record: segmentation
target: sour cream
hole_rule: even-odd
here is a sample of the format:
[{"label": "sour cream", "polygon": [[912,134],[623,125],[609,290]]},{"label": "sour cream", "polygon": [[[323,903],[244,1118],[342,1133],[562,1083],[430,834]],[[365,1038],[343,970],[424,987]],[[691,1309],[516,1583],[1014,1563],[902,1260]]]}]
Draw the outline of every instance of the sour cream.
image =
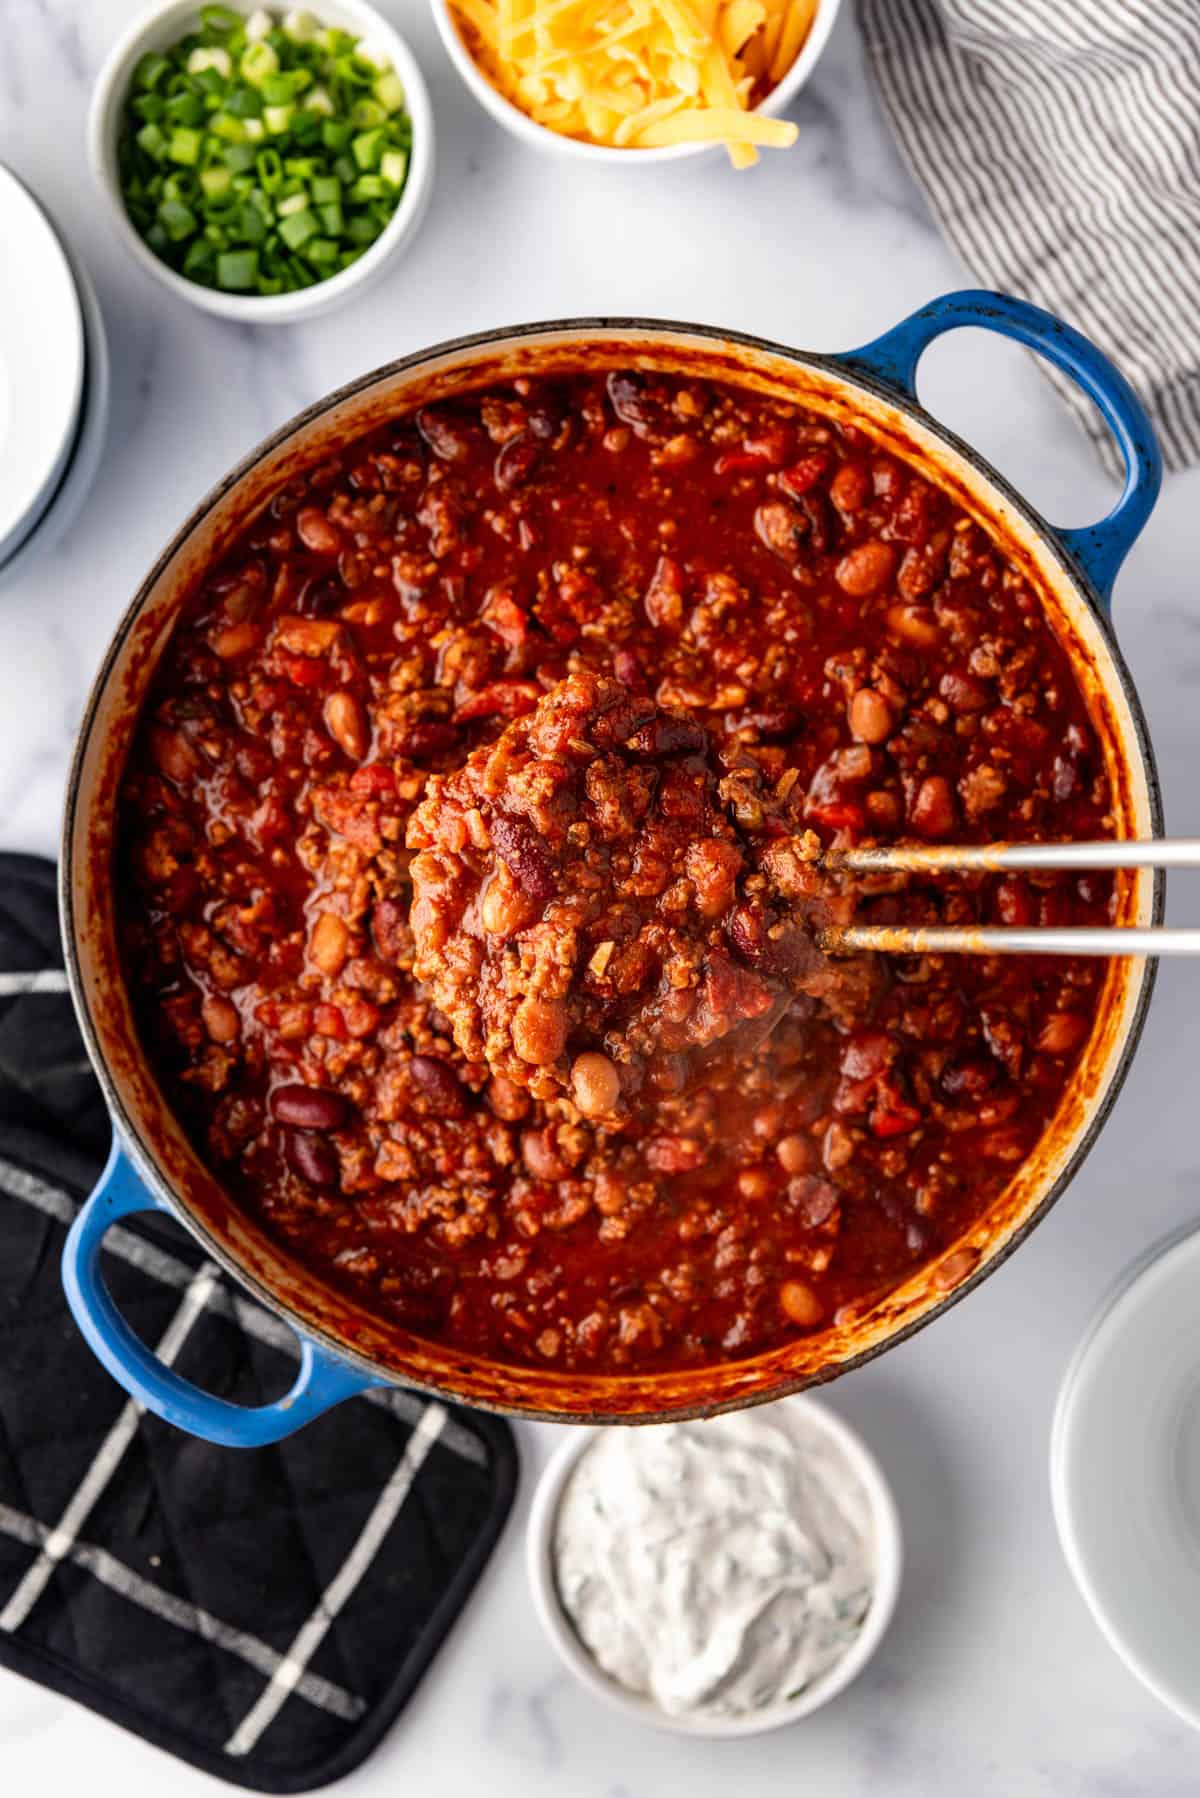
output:
[{"label": "sour cream", "polygon": [[743,1716],[798,1696],[839,1662],[857,1639],[870,1608],[876,1581],[876,1543],[869,1495],[839,1444],[798,1408],[787,1406],[700,1423],[608,1430],[583,1452],[561,1496],[552,1539],[560,1603],[593,1659],[613,1680],[672,1715]]}]

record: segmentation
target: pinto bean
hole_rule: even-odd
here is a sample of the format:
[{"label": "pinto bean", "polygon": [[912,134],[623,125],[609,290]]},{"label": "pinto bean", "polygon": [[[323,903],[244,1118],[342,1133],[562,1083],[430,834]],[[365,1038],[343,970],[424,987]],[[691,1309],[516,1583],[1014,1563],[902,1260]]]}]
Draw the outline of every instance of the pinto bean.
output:
[{"label": "pinto bean", "polygon": [[877,539],[869,539],[848,551],[838,563],[834,573],[835,579],[844,592],[854,598],[865,598],[881,590],[891,578],[895,565],[896,553],[892,546]]},{"label": "pinto bean", "polygon": [[1088,1021],[1081,1013],[1066,1011],[1057,1011],[1047,1018],[1036,1039],[1036,1048],[1043,1053],[1058,1056],[1069,1054],[1080,1045],[1087,1033]]},{"label": "pinto bean", "polygon": [[240,1032],[240,1019],[236,1008],[230,1000],[217,995],[209,995],[204,999],[201,1009],[201,1017],[211,1041],[224,1045],[236,1041]]},{"label": "pinto bean", "polygon": [[621,1092],[621,1082],[618,1070],[608,1056],[597,1052],[586,1052],[576,1057],[571,1070],[572,1090],[577,1107],[588,1117],[602,1117],[610,1115],[616,1108]]},{"label": "pinto bean", "polygon": [[790,1176],[806,1173],[812,1169],[815,1161],[815,1149],[810,1137],[798,1132],[791,1132],[780,1139],[776,1146],[776,1156],[782,1169]]},{"label": "pinto bean", "polygon": [[329,695],[324,708],[324,720],[330,735],[338,746],[352,760],[361,761],[367,753],[370,745],[369,730],[363,710],[357,698],[346,689],[341,689]]},{"label": "pinto bean", "polygon": [[327,1131],[338,1129],[346,1120],[348,1113],[347,1102],[341,1093],[296,1082],[276,1087],[270,1097],[270,1110],[278,1122],[304,1130]]},{"label": "pinto bean", "polygon": [[779,1289],[779,1303],[788,1320],[802,1329],[814,1329],[825,1316],[825,1307],[814,1289],[805,1282],[793,1279],[784,1282]]},{"label": "pinto bean", "polygon": [[296,519],[297,534],[305,548],[316,554],[333,557],[339,554],[343,546],[342,533],[327,518],[318,507],[309,506],[301,508]]},{"label": "pinto bean", "polygon": [[835,506],[844,513],[851,513],[860,509],[870,494],[871,480],[867,468],[861,462],[847,461],[840,466],[829,484],[829,495]]},{"label": "pinto bean", "polygon": [[337,977],[349,956],[351,940],[349,930],[344,920],[333,911],[322,911],[315,924],[309,941],[309,957],[320,972],[330,979]]},{"label": "pinto bean", "polygon": [[566,1041],[568,1021],[565,1003],[561,1000],[544,998],[529,993],[521,1002],[514,1015],[512,1025],[513,1045],[520,1059],[534,1066],[545,1066],[555,1062],[562,1053]]},{"label": "pinto bean", "polygon": [[870,745],[882,744],[891,735],[894,725],[893,715],[887,700],[873,687],[862,687],[852,698],[849,709],[849,723],[852,735],[860,742]]}]

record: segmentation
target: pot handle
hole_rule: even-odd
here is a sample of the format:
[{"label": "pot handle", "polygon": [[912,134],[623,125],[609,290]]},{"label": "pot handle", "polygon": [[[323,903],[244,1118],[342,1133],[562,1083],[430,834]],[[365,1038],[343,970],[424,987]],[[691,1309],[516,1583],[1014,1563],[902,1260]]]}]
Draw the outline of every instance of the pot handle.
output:
[{"label": "pot handle", "polygon": [[[254,1448],[282,1440],[331,1407],[371,1386],[382,1384],[301,1337],[300,1367],[291,1389],[274,1403],[251,1409],[208,1393],[177,1373],[138,1338],[117,1310],[99,1271],[100,1246],[110,1226],[130,1214],[169,1209],[144,1183],[115,1136],[107,1165],[71,1227],[63,1252],[62,1273],[66,1297],[77,1323],[90,1348],[114,1379],[141,1405],[173,1425],[203,1440],[231,1447]],[[204,1299],[198,1282],[189,1289],[199,1309]]]},{"label": "pot handle", "polygon": [[1116,574],[1154,507],[1161,481],[1161,457],[1150,418],[1125,377],[1088,338],[1051,314],[1023,300],[999,293],[969,290],[944,295],[925,306],[870,343],[833,358],[843,366],[868,373],[909,400],[916,400],[915,375],[922,354],[937,337],[960,326],[991,330],[1026,345],[1069,376],[1094,401],[1118,442],[1125,468],[1124,489],[1109,515],[1090,527],[1052,529],[1095,590],[1105,614],[1109,613]]}]

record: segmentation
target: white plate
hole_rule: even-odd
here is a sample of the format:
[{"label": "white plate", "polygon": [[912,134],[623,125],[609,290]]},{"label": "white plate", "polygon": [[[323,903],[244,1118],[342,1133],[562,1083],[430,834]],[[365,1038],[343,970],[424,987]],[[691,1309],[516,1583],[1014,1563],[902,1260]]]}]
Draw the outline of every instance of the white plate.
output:
[{"label": "white plate", "polygon": [[81,306],[70,266],[55,231],[34,199],[10,171],[0,165],[0,422],[0,561],[11,553],[36,524],[55,489],[75,443],[84,383],[85,347]]},{"label": "white plate", "polygon": [[1194,1727],[1200,1727],[1200,1430],[1200,1230],[1194,1225],[1148,1251],[1127,1273],[1101,1309],[1072,1360],[1060,1392],[1052,1433],[1051,1478],[1056,1521],[1068,1563],[1105,1636],[1130,1668],[1159,1699]]},{"label": "white plate", "polygon": [[51,496],[35,532],[31,533],[0,566],[0,591],[9,588],[42,555],[56,544],[78,515],[99,467],[106,436],[110,403],[110,363],[103,317],[95,291],[82,262],[72,265],[83,314],[86,345],[85,382],[78,433],[59,486]]}]

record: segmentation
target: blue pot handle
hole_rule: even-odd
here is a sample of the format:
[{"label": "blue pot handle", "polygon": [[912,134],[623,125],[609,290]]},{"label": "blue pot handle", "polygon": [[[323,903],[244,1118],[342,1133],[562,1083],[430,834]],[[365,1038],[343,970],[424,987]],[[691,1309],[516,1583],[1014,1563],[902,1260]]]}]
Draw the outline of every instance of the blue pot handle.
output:
[{"label": "blue pot handle", "polygon": [[964,291],[946,295],[925,306],[870,343],[833,359],[849,369],[868,373],[909,400],[916,400],[915,375],[922,354],[937,337],[960,326],[991,330],[1026,345],[1072,378],[1093,399],[1117,440],[1125,466],[1125,488],[1111,512],[1095,525],[1076,529],[1056,529],[1055,533],[1096,591],[1104,611],[1109,612],[1116,574],[1154,507],[1161,481],[1161,457],[1150,419],[1127,380],[1089,339],[1051,314],[1018,298],[986,291]]},{"label": "blue pot handle", "polygon": [[365,1375],[301,1337],[300,1367],[290,1392],[272,1404],[250,1409],[207,1393],[172,1370],[135,1335],[116,1308],[99,1272],[99,1253],[109,1226],[132,1213],[170,1209],[146,1186],[115,1137],[106,1168],[72,1226],[64,1248],[62,1268],[66,1296],[78,1326],[93,1352],[118,1383],[139,1403],[173,1425],[208,1442],[251,1449],[282,1440],[331,1407],[381,1381]]}]

